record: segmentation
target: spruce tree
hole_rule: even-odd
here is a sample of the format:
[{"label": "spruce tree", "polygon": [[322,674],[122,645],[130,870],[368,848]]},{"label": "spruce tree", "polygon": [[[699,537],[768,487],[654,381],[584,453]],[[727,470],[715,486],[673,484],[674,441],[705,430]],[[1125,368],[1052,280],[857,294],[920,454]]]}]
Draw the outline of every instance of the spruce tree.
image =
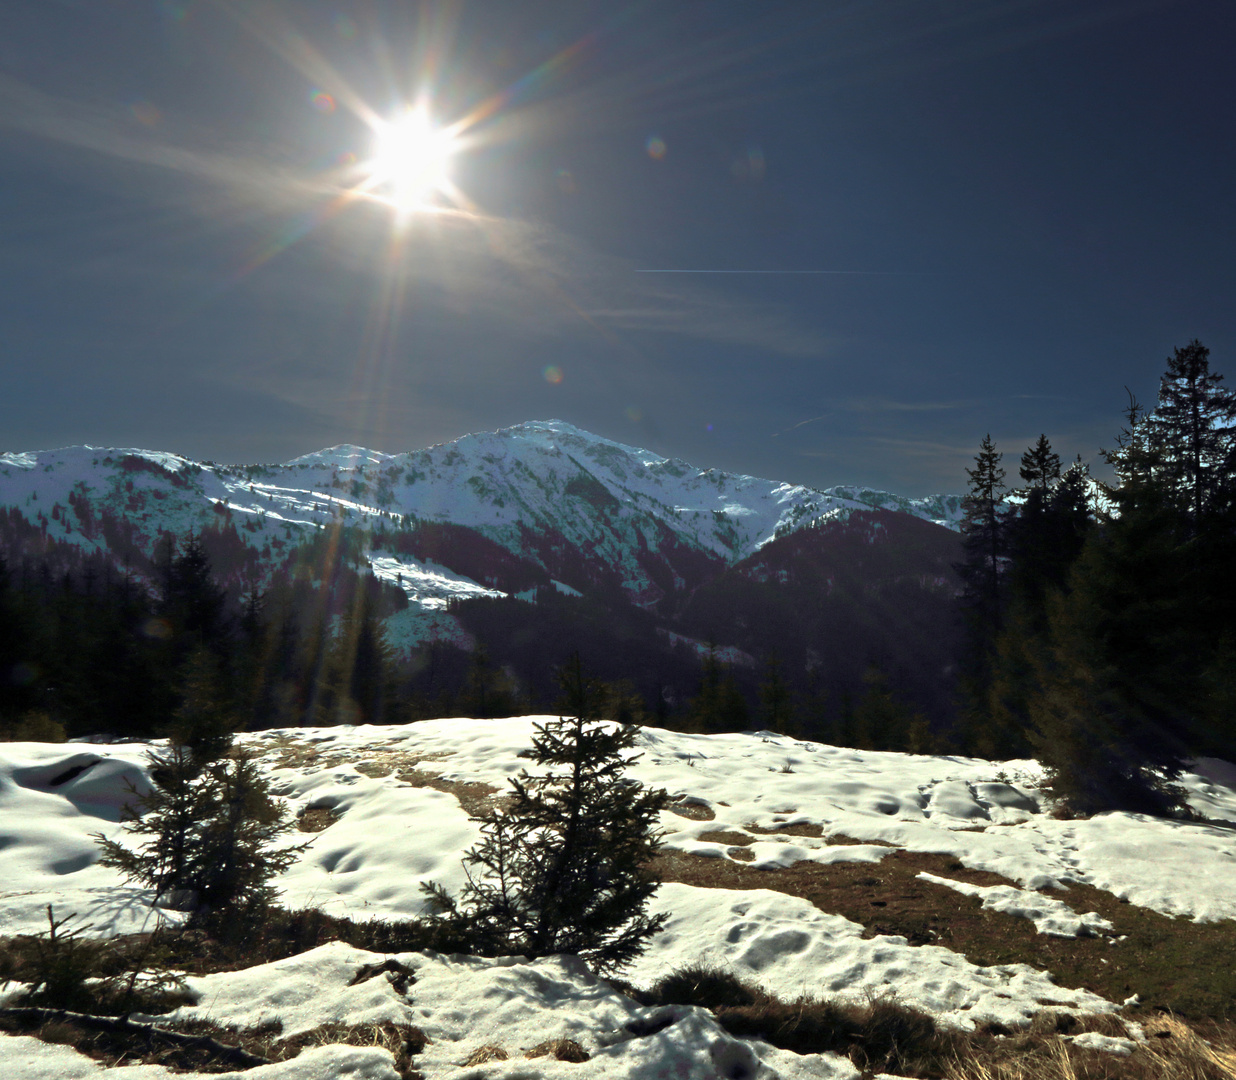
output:
[{"label": "spruce tree", "polygon": [[[863,675],[864,692],[854,710],[853,719],[855,742],[858,748],[885,751],[906,751],[909,747],[911,727],[921,719],[894,698],[889,688],[887,675],[877,664],[869,664]],[[921,728],[916,728],[917,737],[921,738]]]},{"label": "spruce tree", "polygon": [[198,892],[200,909],[217,917],[219,913],[239,912],[253,917],[272,905],[276,894],[270,879],[285,871],[309,845],[278,846],[276,841],[292,827],[288,810],[271,795],[270,786],[252,757],[239,753],[208,766],[203,794],[205,815],[199,823],[189,849],[188,878]]},{"label": "spruce tree", "polygon": [[966,468],[970,489],[963,501],[963,518],[961,529],[964,540],[965,560],[958,568],[965,585],[967,607],[985,630],[998,630],[1001,616],[1001,585],[1005,548],[1004,523],[1001,509],[1006,489],[1004,482],[1006,473],[1001,464],[1002,456],[988,433],[983,439],[973,469]]},{"label": "spruce tree", "polygon": [[987,699],[991,687],[995,645],[1004,623],[1004,579],[1006,567],[1006,516],[1002,506],[1006,490],[1004,482],[1006,473],[1001,464],[1002,455],[989,434],[983,438],[974,468],[967,468],[969,491],[963,501],[962,531],[964,559],[954,567],[962,580],[961,610],[966,632],[966,643],[959,679],[963,701],[961,729],[968,748],[975,749],[984,739],[983,730],[989,721]]},{"label": "spruce tree", "polygon": [[1023,453],[1019,468],[1019,474],[1030,492],[1038,489],[1045,497],[1061,474],[1061,461],[1059,456],[1052,448],[1045,434],[1041,434],[1034,446],[1030,447]]},{"label": "spruce tree", "polygon": [[1165,812],[1180,808],[1181,793],[1172,785],[1190,754],[1230,752],[1235,742],[1230,733],[1231,627],[1236,624],[1236,517],[1229,494],[1236,471],[1236,400],[1209,368],[1208,351],[1196,340],[1170,357],[1156,408],[1147,414],[1132,396],[1115,449],[1105,453],[1119,481],[1108,493],[1115,509],[1090,534],[1064,588],[1049,599],[1046,633],[1037,647],[1026,650],[1039,687],[1027,702],[1037,746],[1058,792],[1077,810],[1129,809]]},{"label": "spruce tree", "polygon": [[603,689],[584,675],[577,655],[561,671],[563,717],[535,727],[532,756],[548,773],[512,778],[510,804],[480,816],[483,838],[464,858],[469,880],[457,902],[438,885],[425,886],[446,924],[449,940],[465,939],[482,955],[516,954],[535,958],[560,953],[576,953],[602,973],[619,970],[640,954],[667,919],[664,915],[649,917],[645,906],[659,884],[647,867],[659,847],[658,819],[669,798],[663,790],[648,790],[623,776],[638,731],[597,721]]},{"label": "spruce tree", "polygon": [[131,785],[132,800],[122,809],[121,820],[126,823],[128,835],[137,839],[138,847],[132,848],[98,834],[94,837],[102,850],[99,863],[120,871],[126,878],[154,891],[156,903],[163,902],[170,908],[195,907],[197,900],[188,869],[191,849],[196,842],[196,832],[205,812],[209,794],[198,782],[202,770],[186,747],[173,744],[164,749],[148,751],[147,763],[153,785],[141,794]]},{"label": "spruce tree", "polygon": [[252,759],[240,754],[203,763],[186,747],[173,744],[147,753],[152,782],[150,790],[135,796],[121,814],[129,836],[138,840],[134,848],[96,833],[95,837],[102,850],[100,864],[118,869],[125,877],[155,891],[155,900],[176,909],[193,911],[197,920],[234,914],[259,915],[275,897],[269,879],[285,870],[308,845],[278,847],[275,842],[291,827],[287,811],[270,793],[269,785]]},{"label": "spruce tree", "polygon": [[1210,510],[1216,489],[1220,487],[1226,470],[1230,470],[1236,450],[1236,393],[1222,386],[1223,376],[1209,369],[1209,351],[1197,338],[1183,348],[1176,348],[1161,381],[1157,406],[1148,418],[1147,431],[1150,452],[1156,464],[1156,479],[1179,499],[1186,515],[1196,528]]},{"label": "spruce tree", "polygon": [[775,653],[770,653],[766,659],[764,679],[760,687],[760,722],[768,729],[781,734],[789,734],[795,726],[793,700],[789,687],[782,674],[780,657]]}]

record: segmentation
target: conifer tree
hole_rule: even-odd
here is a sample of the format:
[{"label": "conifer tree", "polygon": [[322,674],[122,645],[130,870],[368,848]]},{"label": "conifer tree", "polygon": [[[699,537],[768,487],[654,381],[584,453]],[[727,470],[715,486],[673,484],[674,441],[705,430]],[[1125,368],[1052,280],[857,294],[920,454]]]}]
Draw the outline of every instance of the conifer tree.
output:
[{"label": "conifer tree", "polygon": [[774,653],[770,653],[766,659],[764,680],[760,687],[760,700],[761,704],[760,721],[766,728],[781,734],[788,734],[794,728],[794,716],[793,701],[789,687],[782,674],[780,658]]},{"label": "conifer tree", "polygon": [[1006,473],[1001,464],[1002,455],[989,434],[983,438],[974,468],[967,468],[969,491],[963,501],[962,531],[964,559],[955,568],[962,580],[961,609],[966,631],[966,642],[959,680],[963,704],[961,722],[962,735],[968,749],[975,749],[984,738],[983,731],[988,722],[987,698],[991,687],[995,648],[1004,620],[1004,579],[1006,567],[1006,518],[1002,505],[1006,490],[1004,482]]},{"label": "conifer tree", "polygon": [[1212,500],[1225,475],[1236,462],[1236,393],[1222,386],[1223,376],[1209,369],[1209,350],[1196,338],[1185,347],[1175,349],[1161,382],[1157,406],[1148,418],[1147,435],[1150,452],[1156,464],[1156,479],[1179,499],[1186,515],[1196,528],[1211,508]]},{"label": "conifer tree", "polygon": [[963,518],[961,529],[964,539],[965,560],[958,568],[966,588],[966,604],[976,619],[988,630],[998,630],[1001,616],[1001,583],[1005,542],[1001,505],[1006,491],[1004,482],[1006,473],[1001,464],[1002,456],[988,433],[983,439],[973,469],[967,468],[969,491],[963,502]]},{"label": "conifer tree", "polygon": [[174,744],[186,748],[199,768],[219,758],[229,750],[237,723],[225,697],[218,658],[203,646],[198,645],[190,654],[185,663],[179,689],[179,704],[165,732]]},{"label": "conifer tree", "polygon": [[252,758],[241,752],[207,767],[207,782],[202,791],[205,814],[192,838],[187,863],[188,879],[198,891],[200,909],[215,915],[221,912],[259,913],[272,904],[276,893],[270,879],[285,871],[309,845],[277,846],[276,842],[292,826],[287,809],[273,798],[269,784]]},{"label": "conifer tree", "polygon": [[1046,632],[1037,647],[1026,650],[1039,689],[1027,701],[1037,747],[1053,775],[1054,788],[1074,808],[1084,812],[1112,808],[1166,812],[1178,808],[1182,795],[1172,784],[1191,752],[1223,753],[1236,745],[1224,707],[1230,683],[1231,627],[1236,624],[1236,520],[1227,494],[1236,472],[1236,401],[1209,369],[1207,350],[1196,340],[1170,357],[1156,408],[1147,414],[1132,396],[1115,450],[1105,452],[1120,481],[1109,493],[1116,509],[1090,535],[1064,589],[1049,599]]},{"label": "conifer tree", "polygon": [[1053,451],[1045,434],[1041,434],[1035,445],[1029,448],[1023,453],[1019,468],[1019,474],[1027,486],[1028,491],[1039,491],[1045,496],[1051,489],[1054,482],[1060,477],[1061,463],[1059,455]]},{"label": "conifer tree", "polygon": [[696,697],[689,703],[689,716],[693,729],[703,732],[737,731],[745,729],[750,722],[747,702],[731,670],[718,659],[716,645],[710,643],[708,651],[703,658],[700,689]]},{"label": "conifer tree", "polygon": [[195,906],[196,901],[188,871],[190,852],[198,825],[206,812],[207,792],[197,782],[202,772],[187,748],[174,743],[161,750],[150,750],[146,758],[153,785],[142,793],[131,787],[133,798],[122,810],[121,819],[127,826],[127,834],[138,839],[138,847],[132,848],[96,833],[94,838],[101,848],[100,864],[119,870],[126,878],[154,891],[156,903],[164,900],[169,907]]},{"label": "conifer tree", "polygon": [[152,782],[150,790],[135,796],[122,813],[129,836],[138,839],[134,848],[96,833],[95,839],[103,851],[99,863],[117,869],[129,879],[154,890],[156,900],[176,909],[193,911],[197,919],[231,913],[257,915],[271,903],[275,894],[269,880],[287,868],[308,845],[277,847],[276,840],[291,827],[287,811],[271,795],[268,783],[250,757],[240,754],[203,763],[186,747],[173,744],[147,753]]},{"label": "conifer tree", "polygon": [[[860,748],[887,751],[905,751],[908,747],[911,727],[919,718],[894,698],[889,688],[887,674],[878,666],[870,663],[863,675],[864,693],[854,710],[853,722],[856,745]],[[916,728],[916,732],[921,739],[921,730]]]},{"label": "conifer tree", "polygon": [[667,917],[649,917],[645,906],[659,883],[647,868],[659,845],[658,819],[669,798],[663,790],[648,790],[623,776],[638,731],[597,721],[603,689],[584,675],[577,654],[561,671],[563,718],[536,726],[532,758],[550,772],[511,779],[511,805],[480,816],[483,840],[464,856],[469,880],[458,902],[437,885],[425,886],[448,928],[450,940],[466,939],[482,955],[516,954],[536,957],[561,953],[577,953],[602,973],[619,970],[640,954]]}]

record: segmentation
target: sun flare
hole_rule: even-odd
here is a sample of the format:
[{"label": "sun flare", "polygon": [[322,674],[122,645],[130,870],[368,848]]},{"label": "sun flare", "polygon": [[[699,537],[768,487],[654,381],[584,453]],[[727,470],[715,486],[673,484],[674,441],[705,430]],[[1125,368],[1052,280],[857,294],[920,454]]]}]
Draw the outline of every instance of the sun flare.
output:
[{"label": "sun flare", "polygon": [[403,212],[430,207],[437,196],[451,190],[451,161],[458,148],[455,136],[451,130],[437,127],[425,109],[415,108],[377,128],[374,155],[368,165],[372,191]]}]

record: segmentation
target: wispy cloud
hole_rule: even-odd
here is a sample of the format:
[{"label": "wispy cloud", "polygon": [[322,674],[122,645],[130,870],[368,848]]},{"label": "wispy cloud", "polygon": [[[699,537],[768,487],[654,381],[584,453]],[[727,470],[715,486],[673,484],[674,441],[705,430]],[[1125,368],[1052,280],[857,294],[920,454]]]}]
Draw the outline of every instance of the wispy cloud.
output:
[{"label": "wispy cloud", "polygon": [[897,413],[937,413],[978,407],[982,402],[975,400],[941,401],[900,401],[878,398],[852,398],[840,401],[832,410],[800,421],[781,431],[773,433],[772,437],[777,438],[818,422],[836,418],[839,413],[862,414]]},{"label": "wispy cloud", "polygon": [[[606,254],[548,225],[463,211],[430,215],[412,225],[401,239],[390,234],[385,208],[371,207],[381,215],[389,236],[380,239],[372,222],[330,229],[333,248],[355,267],[398,279],[397,287],[405,290],[429,283],[441,287],[455,310],[499,321],[508,329],[530,337],[556,336],[566,331],[612,335],[641,333],[666,334],[750,348],[767,354],[798,357],[823,355],[829,343],[821,333],[777,304],[747,302],[721,291],[680,279],[668,280],[636,274],[634,263]],[[255,214],[268,216],[273,234],[290,218],[321,216],[323,207],[347,192],[337,175],[313,173],[272,160],[269,148],[221,145],[210,133],[180,130],[177,136],[141,128],[123,108],[66,100],[6,76],[0,76],[0,126],[140,167],[176,174],[190,183],[190,190],[148,191],[150,199],[166,199],[217,224],[242,220],[252,228]]]}]

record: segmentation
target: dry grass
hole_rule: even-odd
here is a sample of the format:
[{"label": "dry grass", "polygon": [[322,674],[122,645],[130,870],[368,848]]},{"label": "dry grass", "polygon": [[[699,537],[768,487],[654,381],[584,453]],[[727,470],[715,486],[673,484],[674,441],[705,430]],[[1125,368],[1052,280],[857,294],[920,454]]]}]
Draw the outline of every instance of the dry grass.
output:
[{"label": "dry grass", "polygon": [[497,788],[481,782],[467,782],[446,780],[440,775],[413,768],[396,771],[395,775],[400,782],[412,787],[432,788],[455,796],[464,810],[472,817],[481,817],[509,798]]},{"label": "dry grass", "polygon": [[700,841],[720,844],[746,846],[755,842],[755,838],[749,835],[728,830],[708,830],[697,835]]},{"label": "dry grass", "polygon": [[[284,735],[267,742],[261,751],[272,768],[333,768],[347,765],[371,779],[393,778],[399,783],[410,787],[431,788],[453,795],[470,816],[482,816],[506,799],[499,789],[483,783],[446,780],[438,773],[419,767],[424,764],[449,759],[452,755],[448,752],[420,753],[399,749],[368,748],[364,758],[358,759],[350,753],[338,750],[323,752],[307,743]],[[315,825],[325,816],[323,810],[319,808],[306,812],[299,821]],[[335,816],[324,824],[310,828],[300,823],[301,831],[320,831],[339,819]]]},{"label": "dry grass", "polygon": [[315,807],[304,810],[296,819],[296,824],[299,831],[310,833],[322,832],[339,820],[340,815],[333,809],[329,807]]},{"label": "dry grass", "polygon": [[715,813],[711,808],[696,803],[683,801],[671,804],[665,808],[670,812],[681,817],[693,820],[715,820]]},{"label": "dry grass", "polygon": [[464,1067],[469,1067],[484,1064],[495,1061],[505,1061],[509,1059],[509,1053],[503,1048],[495,1044],[485,1044],[475,1049],[460,1065]]},{"label": "dry grass", "polygon": [[[1025,963],[1050,973],[1057,985],[1087,989],[1117,1003],[1138,994],[1144,1009],[1171,1011],[1191,1021],[1236,1019],[1236,922],[1200,923],[1170,917],[1124,902],[1097,888],[1079,885],[1051,894],[1080,912],[1094,911],[1114,924],[1112,934],[1088,938],[1063,938],[1038,934],[1030,920],[982,909],[980,898],[965,896],[946,886],[917,879],[921,870],[981,886],[1015,884],[993,873],[967,869],[950,856],[893,849],[878,863],[817,863],[804,860],[786,868],[766,870],[739,865],[734,861],[663,851],[650,867],[662,880],[709,888],[744,889],[765,888],[804,898],[823,911],[842,915],[864,926],[866,935],[902,935],[912,944],[939,944],[981,965]],[[745,850],[736,845],[729,852]]]},{"label": "dry grass", "polygon": [[849,1057],[859,1069],[896,1072],[908,1076],[942,1076],[946,1064],[964,1052],[965,1036],[938,1027],[932,1015],[884,996],[859,1003],[801,997],[793,1002],[783,1002],[728,972],[694,965],[668,975],[647,991],[636,993],[637,999],[648,1005],[682,1004],[710,1008],[724,1029],[734,1036],[757,1038],[797,1054],[833,1052]]},{"label": "dry grass", "polygon": [[743,825],[751,833],[768,836],[792,836],[816,838],[823,838],[823,829],[821,825],[816,823],[776,824],[770,827],[764,827],[751,823]]},{"label": "dry grass", "polygon": [[1147,1037],[1126,1056],[1086,1048],[1071,1041],[1084,1030],[1115,1036],[1129,1036],[1117,1017],[1108,1017],[1106,1026],[1089,1017],[1066,1032],[1048,1030],[1043,1021],[1006,1039],[978,1041],[948,1065],[943,1074],[945,1080],[1236,1080],[1236,1026],[1208,1024],[1197,1030],[1169,1014],[1160,1014],[1142,1023]]},{"label": "dry grass", "polygon": [[[1137,1042],[1137,1029],[1115,1014],[1076,1015],[1055,1009],[1040,1013],[1028,1027],[1013,1033],[994,1025],[971,1032],[939,1028],[931,1015],[886,996],[855,1002],[802,997],[790,1002],[778,1000],[730,972],[694,965],[669,974],[647,991],[629,990],[644,1005],[687,1004],[710,1009],[722,1027],[737,1037],[758,1038],[798,1054],[831,1052],[847,1056],[867,1077],[879,1071],[941,1080],[1236,1080],[1236,1023],[1205,1022],[1192,1026],[1167,1013],[1143,1018],[1144,1041]],[[1128,1056],[1075,1044],[1074,1039],[1087,1032],[1125,1040],[1137,1047]]]},{"label": "dry grass", "polygon": [[[238,1068],[237,1062],[222,1057],[219,1047],[237,1047],[254,1056],[273,1062],[292,1059],[308,1048],[332,1044],[380,1047],[390,1052],[401,1080],[422,1080],[411,1060],[424,1049],[428,1039],[418,1027],[390,1022],[354,1024],[331,1023],[282,1039],[282,1025],[277,1021],[251,1028],[223,1027],[205,1020],[162,1025],[167,1032],[213,1040],[216,1047],[176,1045],[161,1037],[158,1028],[132,1032],[96,1031],[67,1019],[21,1029],[42,1040],[70,1046],[106,1066],[145,1064],[160,1064],[173,1071],[230,1072]],[[7,1024],[1,1030],[18,1031],[17,1025]]]},{"label": "dry grass", "polygon": [[576,1041],[568,1038],[555,1038],[540,1043],[524,1052],[524,1056],[529,1059],[548,1056],[560,1061],[572,1063],[581,1063],[589,1060],[590,1056],[584,1048]]},{"label": "dry grass", "polygon": [[413,1067],[412,1058],[423,1050],[428,1040],[422,1031],[415,1026],[385,1021],[352,1025],[337,1023],[326,1024],[272,1044],[276,1059],[283,1060],[296,1056],[307,1048],[336,1044],[381,1047],[393,1055],[396,1070],[403,1080],[412,1080],[421,1076]]}]

